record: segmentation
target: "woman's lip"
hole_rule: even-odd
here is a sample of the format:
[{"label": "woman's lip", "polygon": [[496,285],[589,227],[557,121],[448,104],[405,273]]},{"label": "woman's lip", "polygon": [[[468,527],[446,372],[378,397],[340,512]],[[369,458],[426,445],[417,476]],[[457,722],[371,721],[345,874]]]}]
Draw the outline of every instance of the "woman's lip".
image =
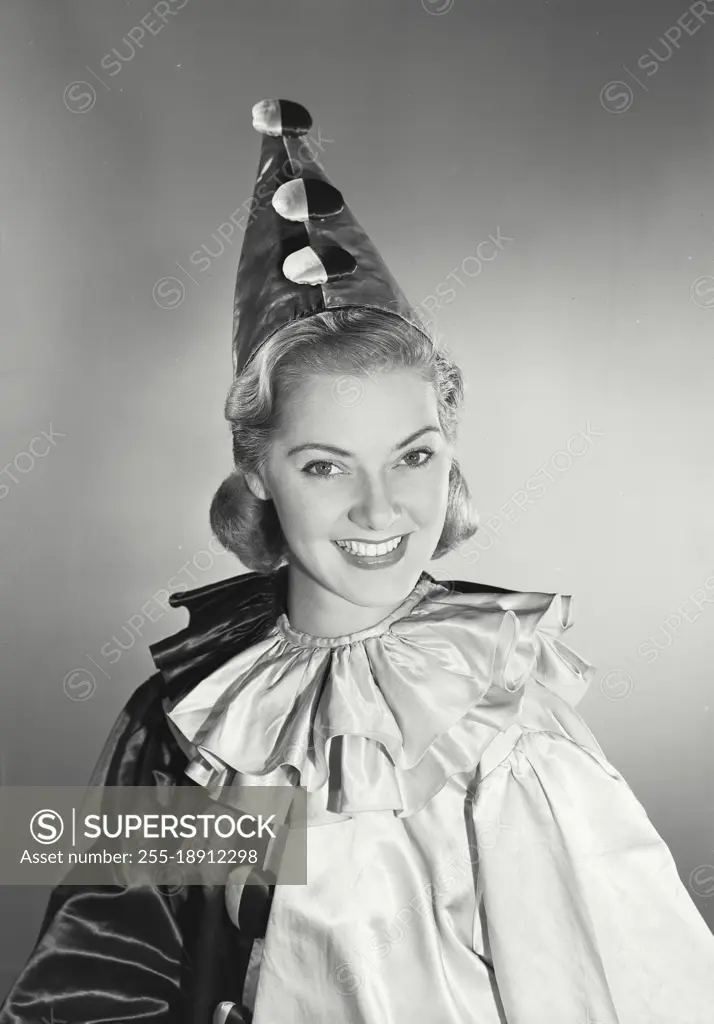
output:
[{"label": "woman's lip", "polygon": [[379,541],[354,538],[341,538],[335,541],[335,543],[360,543],[372,545],[377,545],[387,543],[397,539],[401,539],[409,534],[399,534]]},{"label": "woman's lip", "polygon": [[350,552],[335,541],[335,545],[347,562],[356,567],[364,569],[377,569],[394,564],[403,558],[408,541],[409,534],[404,534],[398,545],[390,551],[381,555],[368,554],[362,555]]}]

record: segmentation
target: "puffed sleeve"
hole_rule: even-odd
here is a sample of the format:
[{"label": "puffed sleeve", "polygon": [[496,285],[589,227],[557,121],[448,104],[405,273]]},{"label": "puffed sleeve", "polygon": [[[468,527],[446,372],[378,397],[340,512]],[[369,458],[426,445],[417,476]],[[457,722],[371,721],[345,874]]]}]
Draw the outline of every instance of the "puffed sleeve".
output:
[{"label": "puffed sleeve", "polygon": [[622,776],[606,759],[599,748],[590,750],[561,733],[523,730],[513,726],[510,739],[513,748],[482,777],[472,804],[479,869],[481,943],[489,952],[508,1024],[711,1024],[714,1019],[714,938],[680,879],[670,851]]}]

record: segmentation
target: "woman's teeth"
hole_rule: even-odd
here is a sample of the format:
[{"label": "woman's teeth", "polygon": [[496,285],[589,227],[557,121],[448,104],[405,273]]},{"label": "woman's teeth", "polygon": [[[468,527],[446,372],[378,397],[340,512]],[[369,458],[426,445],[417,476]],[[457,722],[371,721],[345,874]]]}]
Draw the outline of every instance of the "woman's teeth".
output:
[{"label": "woman's teeth", "polygon": [[401,536],[380,544],[359,543],[350,541],[336,541],[336,544],[350,553],[363,556],[376,556],[385,554],[395,549],[399,544],[403,538]]}]

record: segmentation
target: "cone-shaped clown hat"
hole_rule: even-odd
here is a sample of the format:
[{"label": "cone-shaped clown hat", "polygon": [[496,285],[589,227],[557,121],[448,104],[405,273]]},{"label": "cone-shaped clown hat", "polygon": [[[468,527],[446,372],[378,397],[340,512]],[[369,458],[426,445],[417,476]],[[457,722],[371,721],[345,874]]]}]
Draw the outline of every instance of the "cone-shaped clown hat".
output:
[{"label": "cone-shaped clown hat", "polygon": [[400,289],[365,231],[354,217],[339,191],[331,184],[317,158],[309,133],[313,121],[305,107],[289,100],[271,99],[258,102],[253,108],[253,125],[262,135],[260,162],[238,268],[234,308],[233,341],[233,370],[236,377],[259,348],[278,328],[293,320],[340,307],[365,306],[387,311],[423,330],[423,323]]}]

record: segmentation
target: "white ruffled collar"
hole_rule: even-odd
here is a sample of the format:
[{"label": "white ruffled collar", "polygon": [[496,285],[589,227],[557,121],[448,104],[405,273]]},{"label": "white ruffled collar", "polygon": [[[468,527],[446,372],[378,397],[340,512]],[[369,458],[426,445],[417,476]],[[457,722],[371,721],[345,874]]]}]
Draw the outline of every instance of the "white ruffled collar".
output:
[{"label": "white ruffled collar", "polygon": [[243,786],[303,786],[307,791],[308,825],[340,820],[360,811],[391,809],[401,817],[417,812],[457,773],[475,769],[488,743],[519,719],[528,681],[549,691],[547,701],[573,708],[581,699],[595,670],[559,639],[571,625],[572,598],[568,595],[521,592],[459,593],[458,586],[422,577],[405,601],[381,622],[365,630],[335,638],[315,637],[293,630],[284,611],[263,639],[238,653],[205,678],[166,712],[175,735],[190,759],[186,774],[215,798],[238,803]]}]

